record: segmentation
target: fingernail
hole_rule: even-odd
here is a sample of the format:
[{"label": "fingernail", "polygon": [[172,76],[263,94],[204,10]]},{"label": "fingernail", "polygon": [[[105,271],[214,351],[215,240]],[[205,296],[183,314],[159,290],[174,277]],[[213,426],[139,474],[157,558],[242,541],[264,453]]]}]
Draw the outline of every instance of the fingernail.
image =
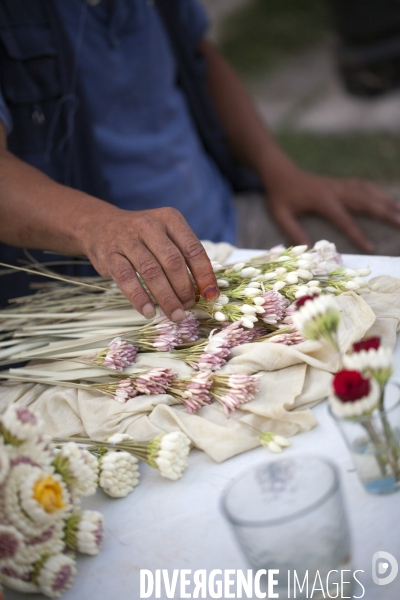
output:
[{"label": "fingernail", "polygon": [[208,301],[212,301],[217,299],[219,297],[220,293],[218,288],[214,286],[209,286],[209,287],[205,289],[202,293],[203,297]]},{"label": "fingernail", "polygon": [[181,322],[186,316],[185,312],[181,309],[180,308],[174,310],[171,315],[171,320],[175,322]]},{"label": "fingernail", "polygon": [[142,309],[142,313],[145,318],[148,319],[155,317],[156,313],[156,311],[154,307],[151,303],[147,303]]}]

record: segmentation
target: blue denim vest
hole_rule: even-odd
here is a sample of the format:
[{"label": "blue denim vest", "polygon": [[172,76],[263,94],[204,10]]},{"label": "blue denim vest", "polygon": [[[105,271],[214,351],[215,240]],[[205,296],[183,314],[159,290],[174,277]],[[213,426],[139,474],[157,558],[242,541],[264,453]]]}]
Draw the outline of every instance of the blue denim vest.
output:
[{"label": "blue denim vest", "polygon": [[74,81],[73,51],[58,19],[56,8],[52,0],[0,0],[0,85],[15,126],[8,139],[9,150],[47,174],[57,181],[106,199],[107,192],[102,186],[100,173],[96,161],[96,149],[91,135],[85,102],[78,80]]},{"label": "blue denim vest", "polygon": [[[8,138],[8,148],[18,157],[42,171],[58,182],[86,192],[104,200],[110,200],[106,184],[102,179],[97,153],[90,125],[90,118],[84,95],[74,69],[74,51],[65,33],[53,0],[0,0],[0,86],[13,122],[13,129]],[[170,39],[179,67],[179,83],[185,92],[192,115],[205,150],[213,159],[221,171],[231,182],[235,190],[260,189],[260,184],[253,175],[238,166],[230,155],[224,131],[207,92],[202,58],[195,53],[180,22],[176,3],[172,0],[155,0]],[[0,305],[5,304],[5,299],[28,293],[28,278],[20,273],[0,278]],[[25,259],[22,250],[0,244],[0,261],[10,263]],[[68,266],[61,272],[77,276],[94,274],[94,269]],[[34,251],[35,258],[41,262],[55,258]]]},{"label": "blue denim vest", "polygon": [[[56,8],[52,0],[0,0],[0,86],[13,121],[13,129],[8,138],[8,148],[12,153],[45,173],[58,182],[86,192],[107,201],[107,190],[102,180],[84,98],[78,81],[73,80],[73,51],[58,19]],[[29,293],[29,281],[27,275],[14,273],[0,278],[0,305],[5,305],[7,299]],[[17,264],[22,260],[26,263],[26,258],[20,249],[0,244],[0,258],[2,262]],[[75,276],[96,274],[92,267],[68,266],[61,270],[64,274]],[[42,262],[56,260],[60,257],[35,251],[33,256]],[[40,279],[35,277],[31,281]]]}]

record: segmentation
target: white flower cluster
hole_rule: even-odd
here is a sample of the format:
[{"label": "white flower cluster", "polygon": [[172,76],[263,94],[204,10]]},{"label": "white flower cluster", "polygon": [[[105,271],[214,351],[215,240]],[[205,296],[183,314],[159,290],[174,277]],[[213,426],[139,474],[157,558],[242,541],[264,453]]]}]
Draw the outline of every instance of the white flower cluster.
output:
[{"label": "white flower cluster", "polygon": [[381,345],[378,349],[371,348],[367,350],[363,350],[344,355],[343,360],[344,367],[349,370],[354,370],[363,372],[383,370],[391,370],[393,366],[393,354],[391,349]]},{"label": "white flower cluster", "polygon": [[75,560],[70,556],[63,554],[59,554],[48,557],[42,564],[37,580],[38,586],[41,592],[51,598],[56,598],[61,596],[65,591],[71,587],[76,571]]},{"label": "white flower cluster", "polygon": [[60,464],[60,470],[64,470],[64,478],[71,483],[72,492],[77,496],[88,496],[93,495],[96,491],[98,483],[98,460],[87,450],[80,447],[75,442],[68,442],[62,446],[61,450],[57,454],[55,459],[56,464]]},{"label": "white flower cluster", "polygon": [[3,437],[7,440],[14,441],[16,446],[29,440],[36,438],[41,431],[42,427],[42,422],[32,411],[27,408],[11,404],[5,413],[1,416],[1,422]]},{"label": "white flower cluster", "polygon": [[291,445],[290,441],[286,437],[270,432],[262,432],[259,436],[260,443],[274,453],[280,453],[286,448],[290,447]]},{"label": "white flower cluster", "polygon": [[68,542],[68,546],[81,553],[91,555],[98,555],[104,534],[104,519],[102,515],[96,511],[86,510],[79,513],[73,513],[67,521],[65,526],[66,536]]},{"label": "white flower cluster", "polygon": [[[65,552],[71,550],[93,554],[98,552],[102,539],[102,526],[92,530],[85,523],[89,519],[79,509],[79,496],[95,492],[97,484],[97,460],[74,444],[69,444],[60,451],[43,435],[41,421],[31,409],[13,404],[0,416],[0,583],[23,592],[40,592],[52,598],[59,598],[72,584],[76,571],[74,554]],[[81,523],[79,543],[73,548],[68,544],[67,526],[72,514],[76,514]],[[104,523],[99,513],[91,512],[91,522]]]},{"label": "white flower cluster", "polygon": [[320,240],[315,243],[313,251],[303,255],[302,259],[308,261],[308,267],[312,270],[315,275],[322,274],[322,275],[333,272],[339,266],[343,263],[340,254],[337,252],[335,244],[325,240]]},{"label": "white flower cluster", "polygon": [[329,295],[322,295],[320,296],[314,297],[307,300],[305,302],[296,312],[291,315],[292,322],[297,330],[306,337],[311,337],[307,335],[311,323],[320,317],[324,317],[330,313],[335,314],[339,314],[339,309],[338,304],[334,297]]},{"label": "white flower cluster", "polygon": [[172,480],[177,480],[182,476],[187,466],[187,460],[190,449],[190,439],[182,432],[172,432],[162,436],[158,443],[158,447],[156,451],[154,460],[162,476]]},{"label": "white flower cluster", "polygon": [[[127,451],[115,451],[111,450],[100,458],[100,470],[99,485],[104,492],[111,497],[118,498],[126,497],[138,485],[139,481],[138,459]],[[112,441],[111,437],[108,441]]]},{"label": "white flower cluster", "polygon": [[365,279],[370,273],[369,269],[345,269],[342,265],[341,257],[336,250],[335,245],[325,240],[321,240],[309,251],[305,245],[288,248],[277,246],[258,259],[254,259],[251,263],[240,262],[229,267],[218,266],[217,281],[223,293],[211,307],[200,301],[199,307],[203,308],[211,317],[220,322],[239,321],[243,327],[250,329],[261,323],[271,326],[270,331],[274,331],[274,327],[287,327],[285,311],[289,302],[310,295],[337,295],[347,291],[355,291],[361,294],[368,293],[376,288],[376,284],[370,285]]},{"label": "white flower cluster", "polygon": [[76,532],[77,550],[81,553],[92,555],[98,555],[103,538],[104,530],[104,518],[102,514],[96,511],[86,510],[81,512],[79,524]]}]

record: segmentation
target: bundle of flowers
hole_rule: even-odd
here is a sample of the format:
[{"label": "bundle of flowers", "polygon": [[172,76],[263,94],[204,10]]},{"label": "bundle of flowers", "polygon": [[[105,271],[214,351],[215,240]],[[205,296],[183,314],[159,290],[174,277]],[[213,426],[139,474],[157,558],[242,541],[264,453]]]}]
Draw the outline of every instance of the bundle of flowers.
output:
[{"label": "bundle of flowers", "polygon": [[80,499],[94,494],[99,486],[109,497],[120,498],[127,496],[139,483],[138,461],[142,460],[159,470],[160,475],[171,480],[178,480],[185,472],[190,446],[190,439],[180,431],[161,435],[148,442],[138,442],[126,434],[115,434],[106,441],[97,442],[86,438],[47,439],[44,435],[41,420],[28,408],[11,405],[0,418],[0,583],[23,592],[40,592],[52,598],[58,598],[72,585],[76,570],[75,553],[97,555],[103,541],[104,519],[99,512],[80,509]]},{"label": "bundle of flowers", "polygon": [[[400,484],[400,438],[398,430],[393,430],[385,409],[385,387],[393,372],[393,358],[391,349],[382,345],[379,337],[372,337],[354,343],[349,353],[343,354],[338,343],[337,332],[341,317],[339,309],[332,298],[313,296],[302,297],[297,303],[297,311],[292,318],[304,337],[330,344],[339,355],[341,360],[341,367],[332,379],[332,388],[329,400],[332,412],[337,418],[361,423],[366,430],[382,474],[389,473]],[[372,419],[368,420],[372,414],[376,417],[375,421],[380,424],[377,430]]]},{"label": "bundle of flowers", "polygon": [[[68,358],[84,363],[94,365],[119,372],[123,371],[135,362],[138,352],[168,352],[183,344],[197,341],[200,336],[199,332],[200,324],[192,313],[188,312],[186,318],[180,323],[175,323],[164,317],[156,318],[150,323],[127,332],[113,339],[107,346],[102,348],[95,353],[80,354],[80,349],[68,351]],[[56,353],[53,357],[61,358]]]},{"label": "bundle of flowers", "polygon": [[257,392],[261,374],[251,375],[244,373],[222,374],[214,373],[211,370],[207,371],[201,371],[192,377],[177,379],[167,388],[167,393],[171,395],[184,405],[191,415],[200,408],[211,404],[215,401],[222,405],[225,413],[228,416],[242,405],[251,402],[254,398]]},{"label": "bundle of flowers", "polygon": [[[17,299],[8,307],[0,311],[0,334],[3,338],[0,354],[0,365],[34,359],[43,361],[69,360],[119,372],[126,372],[135,361],[138,352],[170,352],[184,345],[183,353],[190,362],[190,347],[200,339],[202,331],[215,329],[221,334],[227,324],[238,323],[241,329],[256,330],[253,338],[243,336],[234,343],[238,344],[265,339],[287,345],[298,343],[303,339],[292,323],[291,303],[298,298],[322,294],[335,296],[349,290],[365,295],[375,288],[376,284],[369,285],[365,278],[369,273],[368,269],[354,270],[344,268],[334,245],[322,239],[309,251],[305,245],[288,248],[277,246],[259,258],[228,266],[213,264],[221,294],[215,303],[209,303],[200,297],[194,314],[189,311],[184,322],[176,325],[162,315],[143,325],[144,319],[132,326],[133,308],[113,281],[99,277],[75,280],[54,275],[46,268],[44,273],[38,264],[20,269],[53,278],[54,282],[43,285],[37,294]],[[204,364],[204,369],[215,370],[222,366],[234,336],[232,331],[225,345],[217,338],[219,346],[217,353],[215,340],[202,340],[203,347],[198,347],[193,357],[192,365]]]},{"label": "bundle of flowers", "polygon": [[110,496],[119,497],[127,495],[138,483],[137,461],[141,460],[158,470],[161,476],[173,480],[181,478],[187,466],[187,460],[190,449],[190,440],[182,431],[177,431],[166,434],[162,434],[147,442],[139,442],[127,434],[115,434],[105,441],[98,441],[87,438],[55,438],[54,443],[64,443],[73,441],[82,446],[86,447],[87,451],[98,457],[100,461],[100,485]]},{"label": "bundle of flowers", "polygon": [[171,369],[165,368],[156,368],[129,374],[129,376],[123,375],[114,377],[112,380],[105,383],[93,384],[88,388],[97,390],[110,395],[120,402],[125,403],[126,401],[139,395],[165,394],[173,379],[177,376]]},{"label": "bundle of flowers", "polygon": [[0,583],[23,592],[40,592],[51,598],[57,598],[72,585],[76,570],[75,552],[97,555],[103,540],[104,522],[103,516],[97,511],[80,510],[80,498],[94,493],[97,489],[98,475],[98,460],[85,450],[72,443],[67,444],[59,451],[44,437],[40,420],[30,409],[11,405],[0,419]]},{"label": "bundle of flowers", "polygon": [[244,327],[251,329],[259,322],[271,326],[271,332],[280,324],[287,322],[288,306],[295,300],[305,296],[311,296],[323,294],[336,295],[346,291],[355,291],[359,293],[369,293],[370,287],[364,278],[370,274],[370,269],[353,270],[344,268],[334,245],[323,240],[316,243],[313,249],[308,251],[306,246],[299,246],[288,248],[281,246],[272,249],[263,257],[254,259],[248,263],[239,263],[226,267],[215,265],[218,284],[224,293],[212,305],[200,299],[199,305],[210,317],[222,323],[228,321],[240,321]]},{"label": "bundle of flowers", "polygon": [[249,375],[245,373],[234,373],[232,374],[216,374],[213,378],[213,383],[210,390],[212,397],[221,404],[226,415],[229,416],[230,413],[235,411],[238,407],[253,400],[256,393],[258,391],[259,381],[262,375],[261,373],[254,375]]},{"label": "bundle of flowers", "polygon": [[228,355],[233,348],[239,345],[252,342],[255,337],[253,331],[246,330],[242,327],[240,322],[236,322],[218,329],[213,329],[209,335],[208,339],[199,342],[187,348],[170,353],[170,356],[178,358],[182,360],[196,370],[216,371],[226,364]]}]

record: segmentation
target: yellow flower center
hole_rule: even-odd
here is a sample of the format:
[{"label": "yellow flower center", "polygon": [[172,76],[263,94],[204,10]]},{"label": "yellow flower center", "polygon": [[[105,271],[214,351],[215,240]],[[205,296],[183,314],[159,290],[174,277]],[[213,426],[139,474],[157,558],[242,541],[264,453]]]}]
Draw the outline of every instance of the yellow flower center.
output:
[{"label": "yellow flower center", "polygon": [[63,502],[63,497],[62,488],[60,484],[50,476],[44,478],[37,481],[33,490],[33,497],[40,504],[47,513],[53,513],[60,509],[64,508],[66,506]]}]

